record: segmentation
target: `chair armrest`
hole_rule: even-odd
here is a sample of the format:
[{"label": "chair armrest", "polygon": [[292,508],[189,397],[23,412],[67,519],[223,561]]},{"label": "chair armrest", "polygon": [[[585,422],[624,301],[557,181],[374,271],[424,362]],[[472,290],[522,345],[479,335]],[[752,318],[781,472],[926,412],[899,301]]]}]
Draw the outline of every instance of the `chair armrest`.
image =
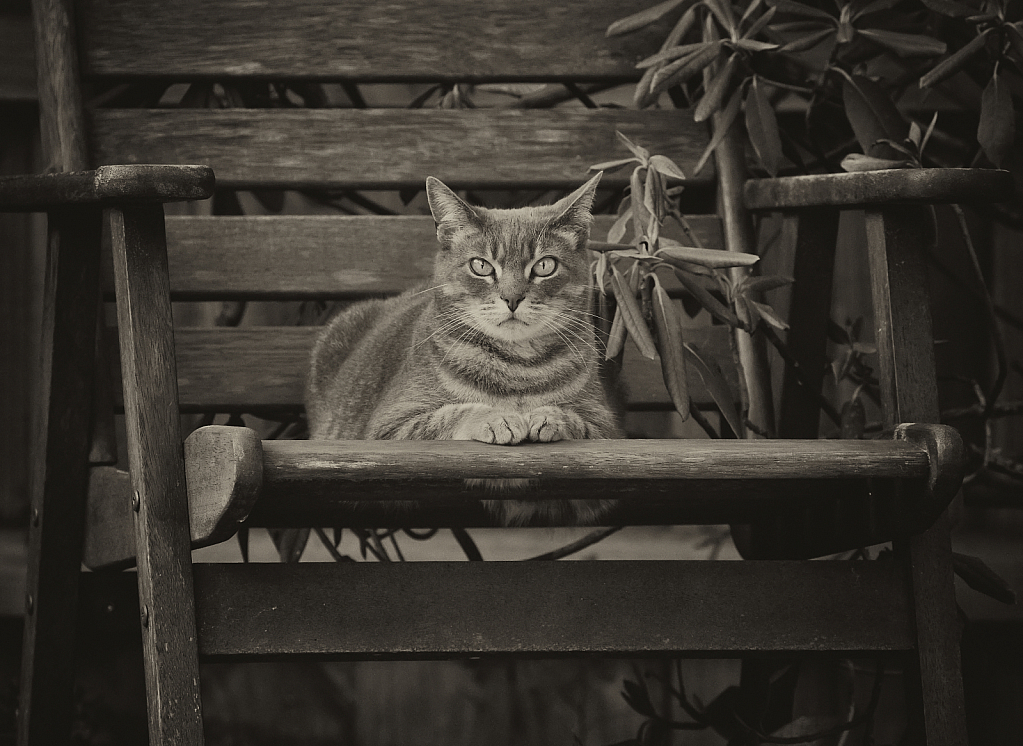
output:
[{"label": "chair armrest", "polygon": [[110,206],[119,204],[158,203],[204,199],[212,195],[215,183],[214,171],[208,166],[184,165],[115,165],[101,167],[91,171],[0,177],[0,211],[10,212],[43,211],[51,208],[76,205]]},{"label": "chair armrest", "polygon": [[1013,180],[1009,171],[988,169],[899,169],[747,180],[744,190],[745,205],[749,210],[763,211],[828,206],[841,207],[917,203],[925,204],[946,203],[999,202],[1013,198]]}]

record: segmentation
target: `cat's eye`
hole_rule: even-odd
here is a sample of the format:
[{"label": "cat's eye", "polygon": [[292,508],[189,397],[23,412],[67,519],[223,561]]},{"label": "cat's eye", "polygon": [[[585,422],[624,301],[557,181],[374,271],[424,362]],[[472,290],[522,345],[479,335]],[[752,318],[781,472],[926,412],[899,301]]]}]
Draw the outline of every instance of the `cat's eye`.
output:
[{"label": "cat's eye", "polygon": [[494,274],[494,267],[488,262],[481,258],[474,258],[470,260],[469,265],[470,269],[475,275],[483,277]]},{"label": "cat's eye", "polygon": [[555,271],[557,269],[558,263],[556,259],[552,257],[543,257],[534,264],[532,270],[532,274],[538,277],[547,277],[552,275]]}]

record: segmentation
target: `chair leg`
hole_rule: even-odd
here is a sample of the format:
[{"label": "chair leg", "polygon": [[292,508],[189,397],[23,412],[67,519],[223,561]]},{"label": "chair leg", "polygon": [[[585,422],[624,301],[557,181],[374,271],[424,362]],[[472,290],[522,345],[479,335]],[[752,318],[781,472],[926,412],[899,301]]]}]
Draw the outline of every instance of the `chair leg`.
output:
[{"label": "chair leg", "polygon": [[[866,211],[867,239],[879,357],[879,378],[886,425],[902,422],[937,422],[939,418],[932,332],[923,256],[923,233],[920,227],[929,217],[921,207],[899,206]],[[909,721],[928,746],[965,746],[967,740],[959,642],[960,634],[951,563],[950,522],[947,513],[928,532],[896,544],[896,556],[904,563],[909,574],[917,638],[915,672],[919,673],[919,688],[911,687],[909,701],[916,706]]]},{"label": "chair leg", "polygon": [[163,207],[156,205],[111,210],[110,221],[116,286],[129,463],[133,488],[139,593],[149,713],[150,741],[154,746],[173,743],[199,746],[203,743],[188,512],[180,429]]},{"label": "chair leg", "polygon": [[17,741],[22,746],[66,743],[70,740],[73,712],[75,629],[88,478],[90,426],[101,232],[101,210],[78,208],[51,213],[41,345],[43,351],[35,448],[29,538],[27,589]]}]

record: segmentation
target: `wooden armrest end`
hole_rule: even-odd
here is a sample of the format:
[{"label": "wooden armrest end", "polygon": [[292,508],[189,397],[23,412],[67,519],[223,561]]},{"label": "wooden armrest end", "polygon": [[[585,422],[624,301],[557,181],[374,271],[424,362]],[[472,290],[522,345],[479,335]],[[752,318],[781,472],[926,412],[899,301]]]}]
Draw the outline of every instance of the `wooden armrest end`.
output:
[{"label": "wooden armrest end", "polygon": [[206,199],[212,196],[215,184],[214,172],[210,167],[198,165],[107,165],[91,171],[0,177],[0,211],[16,212],[39,211],[60,207],[78,205],[113,206],[122,204],[157,203]]},{"label": "wooden armrest end", "polygon": [[745,204],[748,209],[764,211],[828,206],[841,207],[915,203],[926,204],[999,202],[1011,199],[1014,189],[1012,176],[1008,171],[988,169],[899,169],[747,180],[744,189]]}]

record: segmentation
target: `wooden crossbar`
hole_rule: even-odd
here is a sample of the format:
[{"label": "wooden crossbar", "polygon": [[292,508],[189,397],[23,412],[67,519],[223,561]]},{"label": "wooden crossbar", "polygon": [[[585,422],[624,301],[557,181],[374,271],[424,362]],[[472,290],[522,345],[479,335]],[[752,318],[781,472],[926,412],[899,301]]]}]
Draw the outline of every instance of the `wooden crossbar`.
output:
[{"label": "wooden crossbar", "polygon": [[261,660],[283,655],[323,655],[336,658],[384,657],[419,658],[489,655],[573,655],[580,654],[729,656],[752,652],[828,651],[832,653],[893,652],[911,649],[914,641],[903,580],[895,565],[877,562],[797,562],[603,561],[597,562],[463,563],[195,565],[198,650],[206,661],[237,655]]}]

